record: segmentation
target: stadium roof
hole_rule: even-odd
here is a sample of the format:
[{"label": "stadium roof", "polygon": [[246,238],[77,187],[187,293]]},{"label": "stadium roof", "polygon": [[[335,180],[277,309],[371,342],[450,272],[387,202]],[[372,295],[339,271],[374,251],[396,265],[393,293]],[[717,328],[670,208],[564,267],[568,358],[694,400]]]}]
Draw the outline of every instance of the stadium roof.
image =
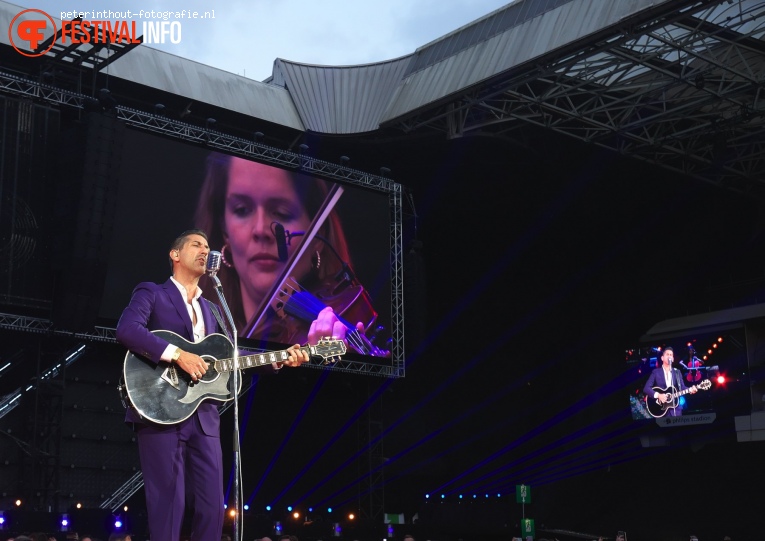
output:
[{"label": "stadium roof", "polygon": [[[522,129],[531,125],[560,133],[736,191],[762,193],[765,171],[761,141],[765,124],[761,94],[765,57],[765,4],[752,0],[691,0],[614,2],[609,0],[524,0],[513,2],[400,58],[361,66],[315,66],[276,58],[272,77],[261,83],[141,45],[105,65],[106,49],[93,56],[91,69],[108,69],[108,75],[296,130],[329,135],[358,135],[388,129],[405,133],[435,129],[450,138],[482,133],[523,142]],[[53,48],[47,55],[61,63],[89,65],[80,52]],[[12,4],[0,3],[0,24],[8,24],[17,11]]]}]

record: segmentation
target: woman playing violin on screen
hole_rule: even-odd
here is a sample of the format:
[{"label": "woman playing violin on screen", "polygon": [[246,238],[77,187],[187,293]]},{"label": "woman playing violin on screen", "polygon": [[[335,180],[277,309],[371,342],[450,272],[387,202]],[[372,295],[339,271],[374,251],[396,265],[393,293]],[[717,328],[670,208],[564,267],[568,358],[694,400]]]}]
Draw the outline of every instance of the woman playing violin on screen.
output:
[{"label": "woman playing violin on screen", "polygon": [[[292,260],[293,253],[300,244],[299,236],[307,232],[330,190],[323,180],[240,158],[211,152],[196,212],[196,224],[208,231],[210,246],[221,251],[223,260],[218,276],[240,335],[283,343],[306,342],[311,322],[316,318],[324,328],[334,325],[336,338],[344,338],[347,331],[368,329],[376,317],[373,310],[360,314],[349,329],[337,324],[337,317],[348,308],[343,301],[334,305],[330,300],[323,306],[330,306],[333,310],[320,310],[311,317],[302,318],[280,314],[266,305],[275,302],[272,293],[277,282],[296,284],[307,292],[316,292],[337,280],[350,265],[348,246],[337,213],[330,212],[324,222],[316,226],[315,235],[304,249],[300,258]],[[292,264],[289,276],[285,275],[288,256]],[[251,328],[257,317],[259,323],[256,329]]]}]

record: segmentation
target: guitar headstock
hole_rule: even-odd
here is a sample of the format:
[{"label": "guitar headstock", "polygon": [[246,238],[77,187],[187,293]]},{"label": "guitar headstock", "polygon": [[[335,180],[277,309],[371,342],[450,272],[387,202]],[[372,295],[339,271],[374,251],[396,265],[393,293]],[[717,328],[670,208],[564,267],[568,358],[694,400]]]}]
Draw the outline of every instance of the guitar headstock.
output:
[{"label": "guitar headstock", "polygon": [[711,381],[708,379],[701,382],[696,385],[699,388],[703,390],[708,390],[711,386]]},{"label": "guitar headstock", "polygon": [[346,344],[341,340],[333,340],[325,338],[321,338],[313,348],[312,354],[322,357],[324,360],[324,364],[330,364],[335,362],[340,359],[340,356],[346,353]]}]

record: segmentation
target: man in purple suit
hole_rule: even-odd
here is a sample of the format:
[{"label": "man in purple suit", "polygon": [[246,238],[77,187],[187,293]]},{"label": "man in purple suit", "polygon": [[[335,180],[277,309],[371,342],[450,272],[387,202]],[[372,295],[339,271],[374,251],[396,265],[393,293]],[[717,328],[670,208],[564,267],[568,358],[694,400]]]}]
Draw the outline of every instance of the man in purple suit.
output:
[{"label": "man in purple suit", "polygon": [[[151,541],[179,541],[187,493],[194,510],[191,541],[217,541],[221,539],[224,515],[222,458],[217,401],[203,401],[189,418],[174,424],[159,424],[143,419],[133,407],[127,407],[126,422],[133,423],[136,431],[146,498]],[[209,248],[206,234],[200,230],[190,230],[183,233],[172,243],[169,253],[172,277],[163,284],[144,282],[137,286],[117,325],[116,336],[119,342],[133,352],[153,362],[166,361],[174,364],[196,383],[207,371],[207,362],[196,354],[181,349],[151,332],[155,330],[171,331],[191,342],[197,342],[209,334],[222,331],[214,312],[218,308],[202,298],[198,282],[205,271]],[[289,358],[283,365],[298,366],[309,359],[307,353],[296,344],[288,349]],[[331,332],[332,314],[324,314],[317,332]],[[329,331],[325,322],[330,321]]]},{"label": "man in purple suit", "polygon": [[[667,346],[663,351],[661,356],[662,366],[658,367],[652,371],[643,389],[646,396],[649,400],[653,399],[662,404],[671,403],[672,399],[667,391],[663,392],[658,392],[653,388],[666,389],[674,388],[674,392],[683,391],[689,388],[683,382],[682,375],[678,369],[671,367],[674,360],[674,354],[672,346]],[[682,416],[682,408],[678,406],[676,407],[668,407],[667,416]],[[693,385],[688,392],[692,393],[697,392],[697,388]]]}]

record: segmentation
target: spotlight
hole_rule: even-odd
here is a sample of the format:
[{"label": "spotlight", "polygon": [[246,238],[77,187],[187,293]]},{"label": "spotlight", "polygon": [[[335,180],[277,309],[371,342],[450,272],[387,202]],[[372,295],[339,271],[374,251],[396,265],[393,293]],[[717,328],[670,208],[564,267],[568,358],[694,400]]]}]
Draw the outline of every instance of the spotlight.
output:
[{"label": "spotlight", "polygon": [[333,523],[333,537],[341,537],[342,533],[342,529],[339,523]]},{"label": "spotlight", "polygon": [[258,142],[262,142],[264,135],[262,132],[258,131],[257,130],[254,134],[255,141]]},{"label": "spotlight", "polygon": [[299,145],[300,153],[302,154],[306,152],[310,148],[306,143],[305,145],[304,143]]},{"label": "spotlight", "polygon": [[386,167],[382,167],[381,166],[380,171],[381,176],[386,177],[392,171],[388,168]]},{"label": "spotlight", "polygon": [[210,129],[214,128],[217,122],[218,121],[214,118],[211,117],[206,119],[206,128],[209,129]]},{"label": "spotlight", "polygon": [[98,101],[104,111],[108,111],[112,109],[117,105],[117,101],[111,94],[110,90],[106,88],[101,88],[98,93]]},{"label": "spotlight", "polygon": [[68,514],[63,514],[60,520],[60,531],[65,532],[69,531],[68,530],[69,524]]},{"label": "spotlight", "polygon": [[343,166],[347,165],[350,160],[351,159],[347,156],[343,155],[339,158]]},{"label": "spotlight", "polygon": [[165,111],[165,105],[161,103],[158,103],[154,105],[154,113],[159,116],[163,116]]}]

